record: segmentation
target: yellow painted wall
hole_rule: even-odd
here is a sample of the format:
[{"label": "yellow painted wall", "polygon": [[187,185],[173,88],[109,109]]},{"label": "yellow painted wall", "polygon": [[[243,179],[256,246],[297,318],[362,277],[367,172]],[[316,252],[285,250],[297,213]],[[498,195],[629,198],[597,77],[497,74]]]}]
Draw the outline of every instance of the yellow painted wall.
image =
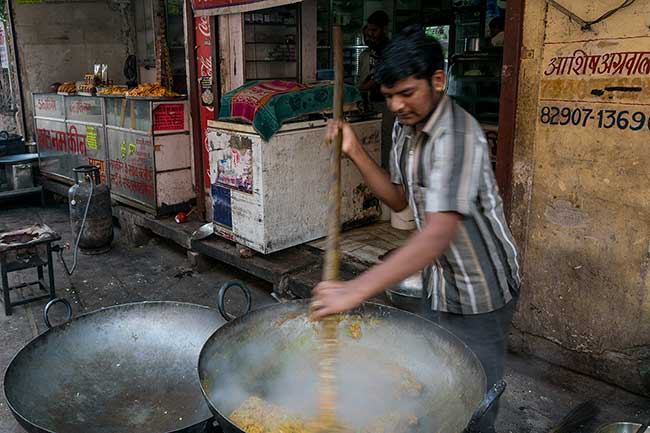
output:
[{"label": "yellow painted wall", "polygon": [[[524,287],[515,326],[514,347],[640,392],[648,393],[650,359],[650,0],[639,0],[587,31],[543,0],[526,0],[524,15],[524,30],[515,145],[512,225],[523,252]],[[590,20],[621,4],[621,0],[557,0],[584,20]]]}]

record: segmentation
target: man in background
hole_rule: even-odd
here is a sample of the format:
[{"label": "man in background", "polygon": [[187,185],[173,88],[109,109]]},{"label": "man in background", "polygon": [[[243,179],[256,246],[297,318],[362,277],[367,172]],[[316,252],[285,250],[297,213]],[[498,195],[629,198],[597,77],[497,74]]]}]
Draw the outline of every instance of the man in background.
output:
[{"label": "man in background", "polygon": [[490,45],[493,47],[503,47],[504,43],[504,34],[505,22],[503,16],[499,16],[492,19],[489,24],[490,38]]},{"label": "man in background", "polygon": [[373,74],[383,51],[389,41],[388,33],[388,29],[390,21],[388,16],[384,11],[380,10],[371,14],[367,19],[367,23],[363,30],[364,42],[369,47],[361,53],[359,59],[359,87],[369,109],[383,114],[382,127],[382,157],[381,164],[383,168],[388,168],[392,129],[394,121],[394,117],[386,105],[385,99],[381,93],[378,85],[373,78]]}]

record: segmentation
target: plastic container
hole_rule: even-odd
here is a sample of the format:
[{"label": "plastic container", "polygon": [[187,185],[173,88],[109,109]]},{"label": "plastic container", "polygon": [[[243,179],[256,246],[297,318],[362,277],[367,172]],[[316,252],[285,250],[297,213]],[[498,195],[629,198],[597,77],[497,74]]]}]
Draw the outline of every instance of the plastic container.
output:
[{"label": "plastic container", "polygon": [[408,231],[416,229],[416,224],[414,216],[410,206],[407,206],[405,209],[399,212],[391,212],[391,226],[396,229]]}]

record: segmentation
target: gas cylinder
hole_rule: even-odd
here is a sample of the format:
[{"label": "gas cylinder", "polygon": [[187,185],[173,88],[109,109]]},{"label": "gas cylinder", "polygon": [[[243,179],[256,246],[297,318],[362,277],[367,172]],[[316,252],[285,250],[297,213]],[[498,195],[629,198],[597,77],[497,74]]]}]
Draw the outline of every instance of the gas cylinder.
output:
[{"label": "gas cylinder", "polygon": [[74,168],[75,184],[68,190],[71,229],[73,234],[73,242],[78,242],[78,247],[83,254],[100,254],[109,251],[113,237],[113,227],[110,191],[107,185],[101,183],[99,169],[91,164]]}]

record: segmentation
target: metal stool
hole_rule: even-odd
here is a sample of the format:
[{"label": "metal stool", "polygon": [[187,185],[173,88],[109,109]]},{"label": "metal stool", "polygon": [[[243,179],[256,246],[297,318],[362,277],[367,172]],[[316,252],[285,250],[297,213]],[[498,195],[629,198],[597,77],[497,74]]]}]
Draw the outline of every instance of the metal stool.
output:
[{"label": "metal stool", "polygon": [[[52,255],[53,248],[51,243],[61,239],[58,234],[47,226],[42,224],[37,224],[26,228],[0,234],[0,267],[2,299],[6,316],[12,315],[12,307],[47,298],[55,299],[55,286]],[[37,267],[38,280],[33,282],[19,284],[15,286],[9,286],[7,273]],[[31,297],[12,302],[10,298],[11,290],[36,285],[46,294]],[[47,265],[49,283],[45,283],[43,267]]]}]

